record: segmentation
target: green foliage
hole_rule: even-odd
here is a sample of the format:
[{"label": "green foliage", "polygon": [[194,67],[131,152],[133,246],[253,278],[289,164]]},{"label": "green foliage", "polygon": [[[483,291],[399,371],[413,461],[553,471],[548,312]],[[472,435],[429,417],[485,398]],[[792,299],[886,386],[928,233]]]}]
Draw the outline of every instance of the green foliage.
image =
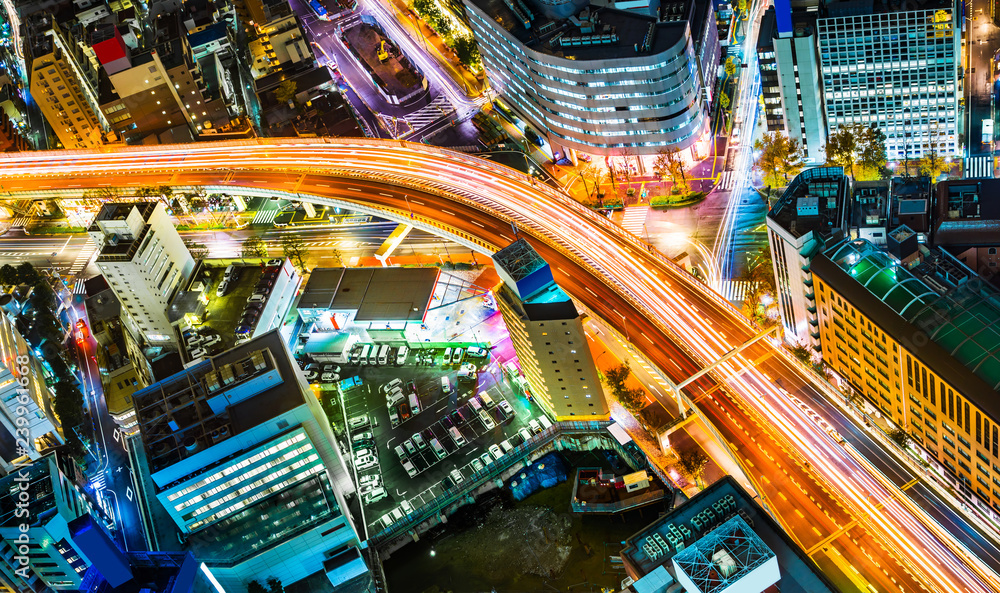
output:
[{"label": "green foliage", "polygon": [[290,101],[294,101],[298,88],[297,83],[293,80],[285,80],[280,83],[275,91],[275,98],[279,103],[286,104]]},{"label": "green foliage", "polygon": [[[578,173],[584,182],[585,189],[589,197],[593,197],[598,191],[601,185],[609,180],[607,169],[591,162],[582,167]],[[589,179],[590,185],[586,184]]]},{"label": "green foliage", "polygon": [[268,257],[268,252],[266,244],[260,235],[252,235],[244,239],[241,244],[240,257],[243,258],[253,259],[255,258],[264,259]]},{"label": "green foliage", "polygon": [[54,411],[59,418],[64,430],[68,430],[81,424],[83,417],[83,398],[79,390],[74,383],[66,379],[61,379],[54,385]]},{"label": "green foliage", "polygon": [[[731,56],[726,59],[724,66],[725,72],[728,78],[734,78],[739,67],[739,61],[734,57]],[[724,105],[725,107],[729,105]]]},{"label": "green foliage", "polygon": [[728,109],[731,103],[729,96],[723,91],[719,94],[719,100],[720,104],[723,109]]},{"label": "green foliage", "polygon": [[209,255],[210,251],[208,247],[204,244],[195,242],[187,243],[187,247],[192,257],[196,260],[204,259]]},{"label": "green foliage", "polygon": [[810,364],[812,360],[812,354],[807,346],[800,344],[788,347],[793,356],[801,362],[806,364]]},{"label": "green foliage", "polygon": [[646,404],[644,391],[639,388],[631,388],[626,384],[631,373],[630,368],[627,362],[623,362],[622,364],[607,370],[604,374],[604,381],[607,384],[613,395],[626,410],[635,415],[642,411]]},{"label": "green foliage", "polygon": [[769,188],[776,187],[781,187],[787,184],[788,180],[802,170],[802,152],[797,140],[791,139],[781,132],[765,132],[763,136],[754,142],[754,149],[760,153],[753,165],[754,170],[762,174],[764,184]]},{"label": "green foliage", "polygon": [[18,284],[18,278],[19,278],[17,270],[12,264],[5,264],[0,267],[0,286],[9,287]]},{"label": "green foliage", "polygon": [[19,284],[26,284],[33,285],[38,283],[41,278],[41,276],[30,262],[23,262],[17,267],[18,281]]},{"label": "green foliage", "polygon": [[929,177],[935,182],[942,174],[948,173],[951,169],[951,164],[945,161],[935,149],[930,149],[924,153],[918,164],[920,173]]},{"label": "green foliage", "polygon": [[910,444],[910,436],[903,428],[895,428],[887,432],[888,437],[900,447],[905,449]]},{"label": "green foliage", "polygon": [[414,0],[413,8],[423,20],[442,37],[446,37],[450,35],[451,31],[451,23],[449,19],[442,9],[437,0]]},{"label": "green foliage", "polygon": [[769,250],[763,250],[755,257],[749,258],[746,266],[741,273],[740,280],[746,283],[748,288],[744,298],[743,311],[745,315],[760,327],[767,327],[777,320],[768,316],[768,306],[764,301],[765,297],[771,297],[773,303],[775,292],[775,283],[771,258]]},{"label": "green foliage", "polygon": [[478,71],[482,69],[481,55],[477,44],[474,38],[468,35],[460,36],[456,35],[453,42],[452,46],[460,62],[472,71]]},{"label": "green foliage", "polygon": [[885,144],[886,136],[875,126],[865,126],[861,124],[852,124],[848,126],[841,125],[837,132],[829,136],[826,148],[827,162],[843,167],[854,180],[877,180],[883,177],[887,160]]}]

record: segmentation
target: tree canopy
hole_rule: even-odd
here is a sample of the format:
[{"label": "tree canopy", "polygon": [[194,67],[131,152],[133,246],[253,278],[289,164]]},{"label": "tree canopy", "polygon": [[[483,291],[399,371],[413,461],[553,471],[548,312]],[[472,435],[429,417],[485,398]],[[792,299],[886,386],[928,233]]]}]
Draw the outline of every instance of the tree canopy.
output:
[{"label": "tree canopy", "polygon": [[639,388],[631,388],[626,384],[631,373],[630,368],[626,361],[621,364],[608,370],[604,374],[604,381],[608,386],[616,400],[632,414],[637,414],[643,410],[646,404],[644,391]]},{"label": "tree canopy", "polygon": [[837,131],[829,136],[825,151],[828,162],[843,167],[854,180],[877,180],[883,177],[887,161],[885,141],[886,135],[875,126],[866,126],[857,124],[841,125]]},{"label": "tree canopy", "polygon": [[249,259],[258,258],[263,259],[268,257],[268,252],[266,244],[262,237],[256,234],[248,237],[241,242],[241,247],[240,256]]},{"label": "tree canopy", "polygon": [[673,183],[674,188],[680,193],[686,193],[690,190],[686,177],[686,164],[677,148],[672,147],[659,150],[654,160],[653,169],[656,174],[661,177],[670,177]]},{"label": "tree canopy", "polygon": [[761,173],[764,185],[769,188],[774,188],[786,186],[788,181],[802,170],[802,151],[797,140],[791,138],[780,132],[765,132],[763,136],[754,142],[754,150],[760,153],[753,165],[754,170]]}]

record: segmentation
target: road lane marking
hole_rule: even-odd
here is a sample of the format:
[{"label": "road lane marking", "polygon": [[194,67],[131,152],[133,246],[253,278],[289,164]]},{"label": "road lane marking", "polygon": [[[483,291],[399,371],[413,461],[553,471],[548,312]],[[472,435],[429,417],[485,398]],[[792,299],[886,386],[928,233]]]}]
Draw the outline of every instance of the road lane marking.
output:
[{"label": "road lane marking", "polygon": [[420,201],[410,198],[409,201],[420,205],[424,205],[424,203]]},{"label": "road lane marking", "polygon": [[345,189],[347,189],[351,191],[361,192],[363,190],[356,188],[349,187]]},{"label": "road lane marking", "polygon": [[441,208],[441,212],[452,216],[457,216],[453,212],[442,209]]},{"label": "road lane marking", "polygon": [[381,196],[388,197],[392,198],[393,196],[391,194],[381,193],[380,191],[379,195]]},{"label": "road lane marking", "polygon": [[317,183],[314,185],[321,187],[330,187],[330,185],[329,184]]},{"label": "road lane marking", "polygon": [[485,228],[485,226],[477,221],[475,220],[470,219],[470,222],[482,228]]},{"label": "road lane marking", "polygon": [[800,516],[800,518],[805,518],[804,514],[798,509],[794,509],[796,514]]}]

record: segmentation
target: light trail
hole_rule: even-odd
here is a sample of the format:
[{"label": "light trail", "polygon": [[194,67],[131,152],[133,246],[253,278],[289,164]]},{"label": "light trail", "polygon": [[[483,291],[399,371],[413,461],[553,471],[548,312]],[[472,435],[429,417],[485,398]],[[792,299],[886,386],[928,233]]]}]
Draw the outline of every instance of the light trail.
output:
[{"label": "light trail", "polygon": [[[14,192],[67,183],[87,185],[86,180],[175,185],[222,185],[235,170],[278,190],[291,187],[307,195],[310,177],[332,185],[321,193],[349,203],[379,205],[385,216],[405,221],[411,215],[401,199],[378,197],[385,183],[415,189],[428,204],[420,219],[464,240],[478,242],[479,226],[458,227],[468,220],[443,214],[471,208],[483,213],[477,220],[494,228],[515,228],[558,251],[582,276],[593,272],[607,288],[642,314],[622,322],[639,334],[646,323],[684,351],[700,365],[717,359],[731,347],[719,332],[723,330],[738,344],[744,335],[756,333],[731,305],[610,221],[586,209],[564,195],[506,167],[466,155],[403,142],[360,139],[265,140],[172,146],[110,148],[97,151],[11,153],[0,155],[0,176],[6,188]],[[1000,590],[1000,578],[964,549],[953,536],[903,503],[892,486],[881,482],[871,469],[843,451],[807,412],[794,405],[749,359],[739,355],[721,365],[718,372],[741,407],[761,422],[771,436],[811,463],[811,470],[797,474],[801,481],[818,480],[834,503],[840,503],[885,551],[884,555],[905,568],[906,590],[986,592]],[[884,581],[881,564],[865,555],[851,559],[867,579]],[[576,294],[584,303],[603,306],[594,290]],[[768,355],[783,356],[772,344],[759,343]],[[659,347],[640,342],[635,347],[655,355]],[[488,241],[476,243],[485,252],[495,248]],[[364,189],[362,193],[345,190],[349,186]],[[801,378],[793,368],[788,374]],[[798,526],[785,523],[793,532]]]}]

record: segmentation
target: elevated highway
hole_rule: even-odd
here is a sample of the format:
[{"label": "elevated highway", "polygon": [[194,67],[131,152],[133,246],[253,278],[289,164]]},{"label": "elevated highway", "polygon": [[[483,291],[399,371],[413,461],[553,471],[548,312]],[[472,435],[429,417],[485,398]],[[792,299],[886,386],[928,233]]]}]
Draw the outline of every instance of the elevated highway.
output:
[{"label": "elevated highway", "polygon": [[[730,304],[614,224],[546,186],[502,166],[467,155],[404,142],[361,139],[298,139],[119,148],[91,151],[16,153],[0,155],[0,197],[38,197],[90,188],[168,185],[177,188],[195,186],[263,193],[286,192],[319,203],[365,211],[444,235],[487,255],[523,236],[549,261],[559,285],[622,334],[628,334],[635,349],[674,382],[682,380],[757,333]],[[997,552],[957,524],[946,530],[921,506],[904,503],[900,487],[912,488],[920,476],[881,472],[831,437],[827,423],[808,405],[809,379],[781,349],[766,340],[757,342],[687,388],[683,397],[715,426],[771,511],[828,575],[846,591],[998,591],[1000,581],[990,561]],[[793,400],[784,389],[795,392],[801,400]]]}]

